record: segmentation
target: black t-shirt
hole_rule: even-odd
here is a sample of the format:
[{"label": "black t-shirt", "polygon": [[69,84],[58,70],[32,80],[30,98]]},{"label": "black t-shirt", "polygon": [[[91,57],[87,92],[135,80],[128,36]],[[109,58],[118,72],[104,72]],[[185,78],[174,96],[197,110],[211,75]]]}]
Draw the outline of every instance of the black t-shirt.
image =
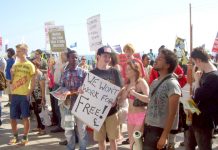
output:
[{"label": "black t-shirt", "polygon": [[[113,84],[114,84],[120,87],[122,86],[122,81],[121,76],[117,69],[111,67],[110,69],[106,70],[101,70],[97,68],[93,70],[89,71],[99,77],[112,83]],[[113,115],[114,114],[118,111],[117,106],[116,104],[115,106],[111,108],[107,116]]]},{"label": "black t-shirt", "polygon": [[194,97],[194,100],[196,103],[201,112],[200,115],[193,114],[193,125],[198,127],[202,127],[213,128],[216,123],[217,125],[218,115],[218,71],[213,71],[208,73],[203,73],[203,74],[200,80],[200,87],[196,89]]}]

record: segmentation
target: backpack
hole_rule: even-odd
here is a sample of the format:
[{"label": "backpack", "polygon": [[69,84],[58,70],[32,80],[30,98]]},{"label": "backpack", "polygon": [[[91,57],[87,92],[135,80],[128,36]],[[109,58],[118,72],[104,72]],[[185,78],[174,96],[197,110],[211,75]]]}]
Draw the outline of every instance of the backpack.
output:
[{"label": "backpack", "polygon": [[7,87],[6,79],[4,73],[0,71],[0,91],[2,91],[6,89]]}]

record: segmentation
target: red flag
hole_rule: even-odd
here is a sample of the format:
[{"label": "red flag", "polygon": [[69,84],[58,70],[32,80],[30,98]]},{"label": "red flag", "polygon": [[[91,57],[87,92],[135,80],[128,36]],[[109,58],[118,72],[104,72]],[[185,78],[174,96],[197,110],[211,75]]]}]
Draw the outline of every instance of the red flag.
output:
[{"label": "red flag", "polygon": [[214,52],[218,53],[218,33],[217,33],[214,43],[212,50],[212,52]]},{"label": "red flag", "polygon": [[2,38],[0,34],[0,50],[2,50]]}]

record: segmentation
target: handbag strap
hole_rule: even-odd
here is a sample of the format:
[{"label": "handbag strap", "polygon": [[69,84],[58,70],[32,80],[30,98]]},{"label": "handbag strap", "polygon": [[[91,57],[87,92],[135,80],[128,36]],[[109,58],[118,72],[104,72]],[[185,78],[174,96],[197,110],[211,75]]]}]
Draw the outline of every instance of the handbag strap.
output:
[{"label": "handbag strap", "polygon": [[151,94],[151,98],[152,97],[161,84],[166,80],[174,76],[171,74],[167,76],[163,79],[162,80],[155,88],[152,92]]},{"label": "handbag strap", "polygon": [[0,77],[3,81],[4,79],[5,87],[6,85],[6,79],[3,72],[1,70],[0,73]]}]

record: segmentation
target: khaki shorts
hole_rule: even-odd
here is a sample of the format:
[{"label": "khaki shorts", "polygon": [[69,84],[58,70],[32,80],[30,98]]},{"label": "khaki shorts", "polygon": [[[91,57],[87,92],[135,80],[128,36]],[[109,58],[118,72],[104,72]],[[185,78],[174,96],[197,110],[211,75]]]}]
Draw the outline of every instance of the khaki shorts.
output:
[{"label": "khaki shorts", "polygon": [[4,90],[5,94],[11,94],[11,85],[9,80],[7,80],[7,88]]},{"label": "khaki shorts", "polygon": [[97,141],[104,141],[106,138],[106,132],[109,139],[110,140],[114,140],[119,138],[119,131],[120,133],[119,123],[118,114],[116,113],[112,115],[108,117],[107,117],[102,126],[99,132],[98,131],[94,131],[94,140]]}]

